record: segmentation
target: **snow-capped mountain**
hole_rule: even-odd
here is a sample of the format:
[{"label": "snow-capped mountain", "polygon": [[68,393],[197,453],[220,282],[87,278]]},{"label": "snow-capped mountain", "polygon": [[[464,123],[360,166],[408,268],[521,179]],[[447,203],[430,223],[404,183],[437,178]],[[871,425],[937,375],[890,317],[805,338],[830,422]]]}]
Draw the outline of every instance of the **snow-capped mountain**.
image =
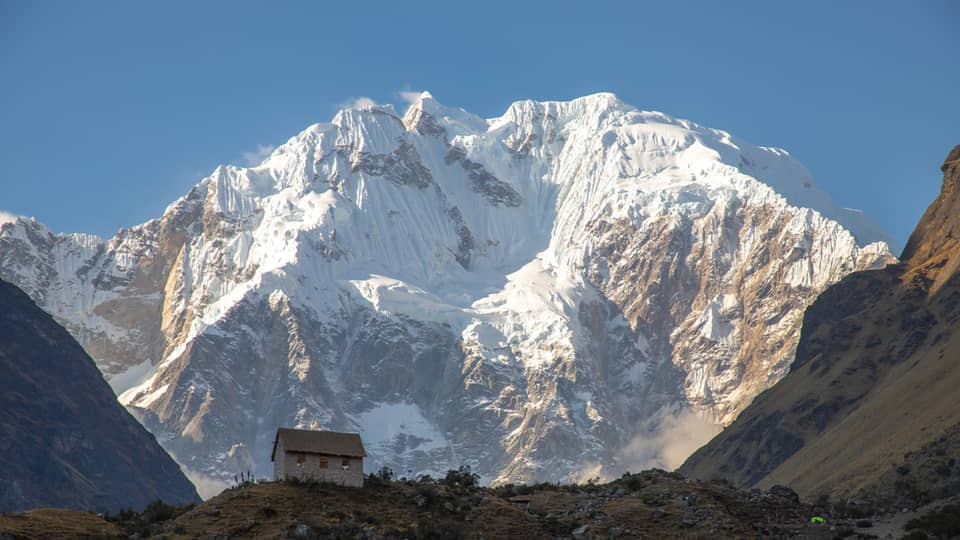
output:
[{"label": "snow-capped mountain", "polygon": [[116,391],[169,451],[190,469],[221,477],[251,466],[266,475],[276,426],[315,426],[362,432],[373,465],[388,464],[401,473],[432,472],[469,462],[488,480],[565,478],[668,458],[657,434],[677,414],[688,410],[717,423],[729,423],[754,396],[783,377],[793,357],[803,310],[825,287],[851,272],[892,262],[883,233],[862,213],[836,207],[786,151],[750,145],[728,134],[660,113],[640,111],[605,93],[564,102],[516,102],[499,118],[485,119],[439,104],[426,92],[401,117],[388,105],[341,110],[330,123],[310,125],[256,167],[221,166],[168,208],[160,218],[120,232],[108,242],[86,235],[54,234],[32,219],[0,224],[0,277],[16,283],[65,324],[96,360]]}]

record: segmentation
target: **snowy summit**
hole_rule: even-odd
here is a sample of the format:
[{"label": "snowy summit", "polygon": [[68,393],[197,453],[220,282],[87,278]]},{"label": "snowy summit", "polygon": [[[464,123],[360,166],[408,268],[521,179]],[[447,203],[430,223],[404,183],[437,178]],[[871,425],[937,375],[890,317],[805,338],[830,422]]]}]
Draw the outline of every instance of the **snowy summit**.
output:
[{"label": "snowy summit", "polygon": [[35,221],[20,219],[0,225],[0,277],[18,284],[68,328],[93,356],[119,395],[182,465],[194,473],[224,479],[245,468],[269,472],[269,447],[278,425],[361,432],[374,468],[383,464],[405,473],[439,472],[468,461],[487,480],[567,479],[677,461],[693,448],[676,450],[664,436],[670,429],[695,430],[729,422],[760,392],[782,378],[792,361],[803,310],[824,288],[851,272],[891,262],[888,238],[865,214],[836,206],[802,166],[784,150],[754,146],[729,134],[657,112],[641,111],[604,92],[564,102],[517,101],[500,117],[487,119],[441,104],[425,91],[401,117],[392,107],[369,104],[339,111],[331,122],[311,125],[253,167],[221,166],[155,219],[105,241],[83,235],[56,235]]}]

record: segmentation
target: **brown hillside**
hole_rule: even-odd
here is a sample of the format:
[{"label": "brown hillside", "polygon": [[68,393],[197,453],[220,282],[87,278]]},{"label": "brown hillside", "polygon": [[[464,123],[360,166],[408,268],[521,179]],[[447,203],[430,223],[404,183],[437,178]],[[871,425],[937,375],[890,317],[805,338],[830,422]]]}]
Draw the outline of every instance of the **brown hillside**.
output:
[{"label": "brown hillside", "polygon": [[[823,293],[806,312],[796,358],[788,376],[756,399],[733,424],[687,460],[680,472],[698,478],[724,477],[742,486],[788,484],[807,497],[825,493],[845,496],[870,493],[881,479],[908,455],[939,439],[960,421],[960,272],[960,145],[952,150],[942,168],[944,176],[941,194],[927,210],[909,241],[900,263],[881,270],[852,274]],[[922,502],[923,482],[913,482],[917,503]],[[960,475],[960,467],[946,472]],[[949,462],[946,449],[940,457]]]},{"label": "brown hillside", "polygon": [[[689,481],[675,474],[655,470],[626,476],[606,485],[555,486],[551,485],[488,488],[463,486],[453,483],[369,480],[365,488],[347,488],[323,484],[263,483],[232,489],[185,512],[164,513],[163,507],[137,515],[106,516],[112,523],[82,512],[56,516],[33,512],[0,516],[0,538],[165,538],[169,539],[264,538],[345,539],[363,538],[369,540],[433,538],[456,539],[651,538],[664,539],[833,538],[837,529],[853,529],[856,520],[831,518],[829,527],[808,523],[815,510],[798,502],[793,493],[786,489],[747,492],[723,483]],[[74,521],[78,524],[66,531],[59,523]]]}]

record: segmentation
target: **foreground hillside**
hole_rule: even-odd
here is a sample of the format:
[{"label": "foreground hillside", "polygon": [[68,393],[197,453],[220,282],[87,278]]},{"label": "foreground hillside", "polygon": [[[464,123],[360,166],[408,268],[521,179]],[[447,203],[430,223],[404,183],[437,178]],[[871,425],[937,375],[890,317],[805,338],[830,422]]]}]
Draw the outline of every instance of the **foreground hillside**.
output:
[{"label": "foreground hillside", "polygon": [[120,404],[94,363],[70,334],[33,303],[27,295],[12,285],[0,280],[0,512],[47,506],[104,511],[130,507],[141,509],[156,498],[179,504],[200,500],[194,487],[156,441]]},{"label": "foreground hillside", "polygon": [[[505,486],[492,489],[469,486],[469,477],[454,474],[440,481],[389,481],[370,479],[362,490],[317,484],[263,483],[229,490],[199,506],[172,514],[159,506],[142,515],[107,516],[110,522],[86,516],[87,535],[109,538],[137,534],[143,537],[195,538],[460,538],[515,539],[554,538],[618,538],[697,539],[774,537],[833,538],[839,531],[852,538],[874,527],[871,521],[830,517],[827,525],[810,524],[810,517],[821,510],[799,503],[791,491],[782,487],[767,492],[738,490],[725,483],[706,483],[686,480],[678,475],[652,469],[601,485],[560,486],[545,484],[532,487]],[[0,533],[20,538],[40,537],[54,525],[52,517],[39,514],[0,517]]]},{"label": "foreground hillside", "polygon": [[701,478],[725,477],[742,486],[788,484],[807,497],[828,494],[895,507],[914,507],[960,493],[960,408],[957,404],[960,385],[960,145],[952,150],[942,167],[944,176],[941,194],[927,210],[910,239],[899,264],[880,270],[852,274],[822,294],[806,313],[796,359],[787,377],[757,398],[730,427],[688,459],[680,471]]}]

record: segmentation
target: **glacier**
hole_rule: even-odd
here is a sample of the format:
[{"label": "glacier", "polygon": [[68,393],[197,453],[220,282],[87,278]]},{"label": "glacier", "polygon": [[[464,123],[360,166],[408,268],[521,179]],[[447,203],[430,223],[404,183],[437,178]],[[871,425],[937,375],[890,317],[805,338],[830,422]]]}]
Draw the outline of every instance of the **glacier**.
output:
[{"label": "glacier", "polygon": [[254,167],[220,166],[164,211],[162,216],[105,240],[88,235],[54,233],[32,218],[12,217],[0,223],[0,277],[18,285],[68,328],[97,362],[121,399],[185,468],[221,479],[247,468],[268,475],[270,442],[278,425],[359,431],[368,443],[369,469],[387,464],[402,474],[433,474],[468,463],[488,482],[578,479],[585,473],[618,474],[631,460],[623,455],[640,438],[656,440],[678,415],[694,414],[712,424],[727,425],[759,393],[784,376],[792,360],[804,309],[825,288],[851,272],[893,263],[889,238],[865,213],[836,206],[803,166],[784,150],[750,145],[730,134],[657,112],[641,111],[604,92],[564,102],[517,101],[500,117],[487,119],[441,104],[425,91],[401,116],[392,106],[371,104],[340,110],[330,122],[310,125]]}]

